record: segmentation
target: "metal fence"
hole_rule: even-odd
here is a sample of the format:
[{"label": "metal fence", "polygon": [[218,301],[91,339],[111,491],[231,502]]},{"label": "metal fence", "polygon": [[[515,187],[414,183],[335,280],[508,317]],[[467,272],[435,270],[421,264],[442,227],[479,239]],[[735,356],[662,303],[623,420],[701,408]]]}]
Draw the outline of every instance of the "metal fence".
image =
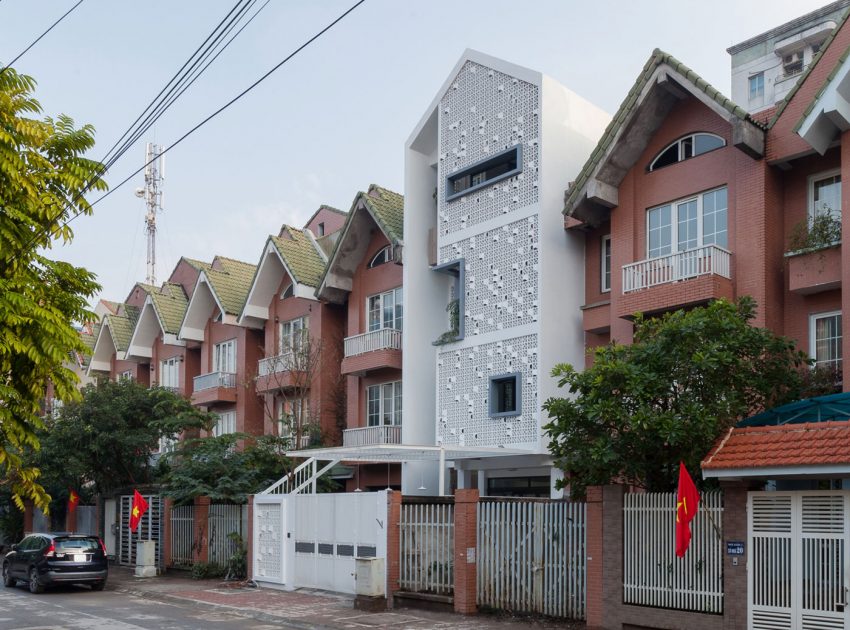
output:
[{"label": "metal fence", "polygon": [[183,506],[172,507],[170,520],[171,530],[171,558],[172,566],[179,567],[188,567],[194,563],[194,505],[187,505]]},{"label": "metal fence", "polygon": [[400,588],[405,591],[443,595],[452,594],[454,589],[454,508],[453,499],[438,500],[430,497],[427,502],[402,502],[400,519]]},{"label": "metal fence", "polygon": [[655,607],[719,614],[723,612],[722,491],[703,493],[698,512],[691,523],[692,540],[685,557],[681,559],[675,556],[676,493],[626,494],[624,500],[624,535],[623,546],[624,574],[623,579],[624,603]]},{"label": "metal fence", "polygon": [[506,499],[482,498],[478,505],[478,604],[490,608],[578,619],[585,618],[586,555],[585,550],[585,529],[586,509],[584,503],[536,499]]},{"label": "metal fence", "polygon": [[247,530],[248,504],[239,505],[227,504],[210,504],[209,511],[207,532],[208,544],[208,562],[225,566],[237,549],[237,544],[228,535],[233,532],[237,533],[244,542]]},{"label": "metal fence", "polygon": [[76,507],[76,533],[85,534],[97,535],[98,531],[96,519],[97,510],[97,506],[83,506],[81,505]]}]

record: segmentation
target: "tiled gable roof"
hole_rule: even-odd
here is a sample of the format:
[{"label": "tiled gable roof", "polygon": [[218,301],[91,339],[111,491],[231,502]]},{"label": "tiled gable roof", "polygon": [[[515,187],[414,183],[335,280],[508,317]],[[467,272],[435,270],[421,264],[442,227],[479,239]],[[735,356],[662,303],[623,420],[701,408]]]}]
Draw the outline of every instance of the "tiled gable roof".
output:
[{"label": "tiled gable roof", "polygon": [[139,317],[140,311],[137,307],[126,304],[120,305],[120,314],[108,314],[104,317],[105,323],[110,329],[111,335],[117,351],[124,352],[129,348],[129,343]]},{"label": "tiled gable roof", "polygon": [[182,320],[188,305],[188,301],[181,285],[169,283],[166,283],[158,290],[150,292],[151,301],[164,328],[164,332],[174,334],[178,334]]},{"label": "tiled gable roof", "polygon": [[325,268],[325,260],[310,238],[301,230],[288,226],[284,226],[283,231],[288,234],[289,238],[274,236],[270,238],[290,271],[294,277],[295,282],[316,288]]},{"label": "tiled gable roof", "polygon": [[211,268],[211,264],[206,262],[188,258],[186,257],[182,257],[182,260],[186,261],[188,264],[197,270],[201,271],[202,270],[206,270]]},{"label": "tiled gable roof", "polygon": [[570,209],[579,201],[578,196],[618,135],[624,124],[628,121],[648,82],[658,67],[665,64],[688,80],[695,88],[701,91],[736,118],[749,121],[760,126],[744,109],[722,94],[687,66],[671,55],[656,48],[644,66],[637,79],[601,137],[595,148],[567,192],[565,203],[564,213],[568,214]]},{"label": "tiled gable roof", "polygon": [[100,332],[101,324],[99,323],[95,323],[91,325],[91,331],[82,330],[80,333],[81,340],[87,349],[86,355],[91,356],[98,336]]},{"label": "tiled gable roof", "polygon": [[[242,310],[256,270],[256,265],[223,257],[217,256],[212,267],[203,270],[216,296],[225,312],[229,314],[238,315]],[[214,268],[217,262],[218,268]]]},{"label": "tiled gable roof", "polygon": [[360,196],[369,208],[382,229],[394,245],[403,242],[404,232],[404,199],[402,195],[371,183],[367,193]]}]

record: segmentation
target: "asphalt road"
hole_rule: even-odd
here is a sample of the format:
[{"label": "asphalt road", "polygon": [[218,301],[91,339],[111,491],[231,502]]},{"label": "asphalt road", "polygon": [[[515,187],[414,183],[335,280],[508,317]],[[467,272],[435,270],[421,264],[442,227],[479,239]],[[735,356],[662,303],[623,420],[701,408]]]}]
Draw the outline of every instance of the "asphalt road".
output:
[{"label": "asphalt road", "polygon": [[109,584],[103,592],[95,592],[83,586],[61,586],[37,595],[30,594],[22,583],[13,588],[0,587],[0,630],[179,630],[274,630],[285,626],[264,623],[229,613],[200,607],[189,602],[185,604],[150,600],[111,590]]}]

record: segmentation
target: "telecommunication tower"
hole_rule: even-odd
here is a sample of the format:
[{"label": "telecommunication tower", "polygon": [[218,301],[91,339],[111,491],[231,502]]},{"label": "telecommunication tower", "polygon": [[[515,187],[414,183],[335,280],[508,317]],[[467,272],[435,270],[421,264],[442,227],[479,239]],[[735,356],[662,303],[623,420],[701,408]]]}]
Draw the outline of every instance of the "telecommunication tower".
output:
[{"label": "telecommunication tower", "polygon": [[146,166],[144,172],[144,188],[136,188],[135,195],[140,198],[144,198],[146,206],[145,225],[145,231],[147,239],[147,272],[146,283],[156,286],[156,275],[155,271],[156,261],[156,214],[162,211],[163,202],[162,182],[164,178],[165,165],[164,146],[147,142],[146,149]]}]

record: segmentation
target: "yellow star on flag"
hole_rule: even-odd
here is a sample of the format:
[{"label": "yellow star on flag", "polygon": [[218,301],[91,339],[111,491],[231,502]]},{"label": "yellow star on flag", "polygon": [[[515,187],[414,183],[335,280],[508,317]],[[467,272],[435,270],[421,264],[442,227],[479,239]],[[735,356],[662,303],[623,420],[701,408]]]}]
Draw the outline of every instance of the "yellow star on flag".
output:
[{"label": "yellow star on flag", "polygon": [[132,514],[134,517],[138,517],[139,515],[139,511],[138,507],[133,507]]}]

